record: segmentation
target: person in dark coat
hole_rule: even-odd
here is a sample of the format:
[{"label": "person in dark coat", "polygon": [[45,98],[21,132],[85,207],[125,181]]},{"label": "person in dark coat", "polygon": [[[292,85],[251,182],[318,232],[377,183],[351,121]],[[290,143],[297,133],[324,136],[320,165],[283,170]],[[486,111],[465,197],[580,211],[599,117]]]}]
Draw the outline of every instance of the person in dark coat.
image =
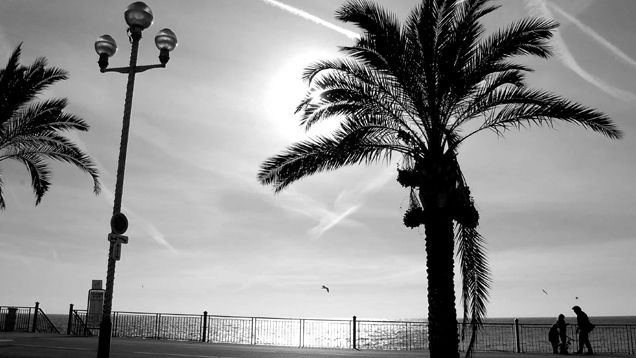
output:
[{"label": "person in dark coat", "polygon": [[566,328],[569,324],[565,322],[565,316],[562,314],[560,314],[557,320],[555,325],[557,326],[558,330],[558,334],[561,342],[560,346],[560,350],[559,353],[567,356],[568,352],[567,335]]},{"label": "person in dark coat", "polygon": [[577,354],[583,354],[583,348],[584,344],[587,348],[587,352],[584,354],[590,355],[594,354],[589,340],[589,334],[595,326],[590,321],[586,313],[582,311],[579,306],[574,306],[572,309],[577,316],[577,332],[579,335],[579,346]]},{"label": "person in dark coat", "polygon": [[553,324],[549,332],[548,339],[552,346],[554,354],[558,354],[559,338],[559,333],[558,329],[557,324]]}]

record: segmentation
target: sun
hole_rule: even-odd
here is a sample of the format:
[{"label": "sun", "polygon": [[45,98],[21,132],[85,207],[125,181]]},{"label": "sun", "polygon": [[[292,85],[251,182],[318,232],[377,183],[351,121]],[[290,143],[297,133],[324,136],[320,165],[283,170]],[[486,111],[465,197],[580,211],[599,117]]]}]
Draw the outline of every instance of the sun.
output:
[{"label": "sun", "polygon": [[[308,84],[302,81],[302,75],[305,68],[312,63],[319,60],[330,59],[334,57],[333,53],[314,50],[309,52],[305,50],[285,59],[281,60],[277,70],[271,76],[267,88],[264,106],[268,117],[275,126],[277,130],[287,137],[292,140],[299,140],[307,137],[307,134],[298,126],[298,115],[294,114],[295,109],[307,93],[309,89]],[[324,124],[317,126],[317,131],[312,130],[309,134],[315,134],[333,130],[335,126]],[[326,127],[332,127],[330,130]]]}]

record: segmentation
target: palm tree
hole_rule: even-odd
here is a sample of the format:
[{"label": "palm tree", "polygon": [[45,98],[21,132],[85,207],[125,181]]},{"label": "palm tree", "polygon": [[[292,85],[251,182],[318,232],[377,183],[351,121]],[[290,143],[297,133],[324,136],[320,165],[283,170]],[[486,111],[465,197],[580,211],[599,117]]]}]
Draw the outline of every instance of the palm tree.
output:
[{"label": "palm tree", "polygon": [[341,59],[316,61],[305,69],[303,76],[310,90],[295,111],[300,114],[301,126],[308,130],[319,121],[334,118],[340,121],[340,126],[329,136],[318,136],[296,143],[262,163],[258,176],[261,185],[272,185],[276,193],[303,177],[349,165],[388,161],[397,153],[402,159],[396,180],[411,190],[410,205],[404,216],[404,224],[412,228],[424,224],[427,256],[429,348],[432,357],[458,357],[459,334],[453,281],[455,245],[459,258],[462,280],[463,328],[470,327],[470,344],[466,355],[471,355],[474,340],[486,314],[490,277],[483,239],[476,230],[479,222],[479,215],[457,159],[459,146],[467,139],[488,129],[501,136],[508,130],[534,125],[552,127],[557,120],[574,123],[614,139],[620,139],[622,134],[605,114],[546,91],[529,88],[523,76],[532,69],[513,60],[522,54],[547,58],[551,56],[549,41],[558,25],[555,21],[538,18],[521,19],[487,36],[481,18],[497,9],[489,0],[424,0],[411,11],[405,23],[401,24],[394,14],[369,1],[349,0],[336,13],[336,19],[357,25],[363,32],[353,46],[343,46],[339,50],[347,56]]},{"label": "palm tree", "polygon": [[[19,44],[10,57],[5,69],[0,69],[0,162],[9,159],[16,160],[25,165],[31,176],[31,183],[36,199],[37,206],[51,185],[51,172],[48,160],[56,160],[73,164],[93,178],[93,193],[100,194],[100,184],[97,170],[90,157],[75,144],[60,133],[73,130],[88,131],[89,127],[83,119],[63,111],[68,103],[67,99],[50,99],[35,101],[38,95],[54,83],[68,78],[67,72],[61,69],[47,66],[47,60],[42,57],[38,58],[29,66],[20,65],[21,45]],[[0,209],[5,210],[5,203],[2,190],[3,184],[2,172],[0,170]]]}]

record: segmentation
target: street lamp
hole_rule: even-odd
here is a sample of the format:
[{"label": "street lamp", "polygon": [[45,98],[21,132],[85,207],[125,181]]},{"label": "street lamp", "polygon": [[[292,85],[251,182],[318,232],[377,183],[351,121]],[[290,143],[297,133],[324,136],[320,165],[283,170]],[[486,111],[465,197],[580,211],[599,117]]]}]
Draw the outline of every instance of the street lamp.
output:
[{"label": "street lamp", "polygon": [[177,39],[174,33],[168,29],[161,30],[155,37],[155,43],[160,52],[160,64],[140,66],[137,65],[137,59],[139,42],[142,37],[142,31],[152,25],[154,17],[151,9],[144,3],[140,1],[128,6],[124,13],[124,17],[128,27],[129,38],[132,45],[131,50],[130,63],[128,67],[108,68],[109,60],[117,51],[117,45],[114,39],[108,35],[100,36],[95,43],[95,49],[99,57],[100,72],[116,72],[128,75],[124,110],[123,123],[119,153],[113,214],[110,221],[111,233],[107,236],[110,243],[105,296],[103,310],[103,316],[100,327],[97,358],[109,358],[112,328],[111,315],[113,290],[116,261],[120,259],[121,245],[127,243],[128,239],[124,234],[128,226],[128,220],[121,210],[125,167],[135,74],[154,68],[164,68],[169,60],[169,52],[175,49],[177,45]]}]

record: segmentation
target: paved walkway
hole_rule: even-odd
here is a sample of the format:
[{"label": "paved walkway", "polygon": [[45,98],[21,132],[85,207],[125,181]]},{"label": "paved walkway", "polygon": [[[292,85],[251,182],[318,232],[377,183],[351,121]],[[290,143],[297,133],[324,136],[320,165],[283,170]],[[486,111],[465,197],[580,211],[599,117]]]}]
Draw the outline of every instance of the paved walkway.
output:
[{"label": "paved walkway", "polygon": [[[340,357],[375,358],[404,358],[429,357],[428,351],[385,351],[329,349],[294,348],[262,346],[219,344],[160,340],[145,340],[141,339],[113,338],[111,345],[111,358],[143,358],[147,357],[172,358],[313,358]],[[14,332],[0,332],[0,358],[77,358],[96,357],[97,343],[97,337],[79,337],[60,335]],[[492,352],[494,353],[476,353],[475,358],[555,358],[553,354],[507,353]],[[629,355],[598,355],[595,357],[633,357]]]}]

